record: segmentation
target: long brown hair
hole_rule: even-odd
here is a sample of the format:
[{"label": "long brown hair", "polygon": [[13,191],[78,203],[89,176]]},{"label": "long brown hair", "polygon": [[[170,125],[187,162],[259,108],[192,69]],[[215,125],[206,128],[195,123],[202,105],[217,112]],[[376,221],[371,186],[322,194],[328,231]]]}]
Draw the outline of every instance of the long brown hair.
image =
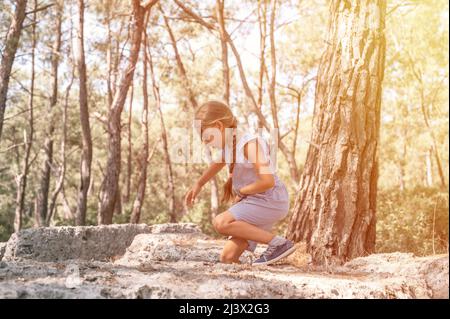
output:
[{"label": "long brown hair", "polygon": [[[236,119],[228,105],[220,101],[212,100],[204,103],[196,110],[195,115],[195,119],[201,121],[201,133],[204,129],[212,126],[219,121],[223,124],[225,128],[231,128],[236,129],[237,125],[237,119]],[[222,204],[228,202],[232,197],[232,177],[236,156],[236,136],[237,135],[233,134],[233,139],[232,154],[233,152],[232,160],[229,167],[229,176],[223,188],[223,196],[221,200]]]}]

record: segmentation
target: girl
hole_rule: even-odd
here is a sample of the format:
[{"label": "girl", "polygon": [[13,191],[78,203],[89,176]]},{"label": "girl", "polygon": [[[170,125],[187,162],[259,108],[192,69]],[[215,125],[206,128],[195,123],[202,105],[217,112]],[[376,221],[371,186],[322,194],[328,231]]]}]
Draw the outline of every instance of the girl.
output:
[{"label": "girl", "polygon": [[[239,258],[246,249],[254,253],[257,243],[269,244],[267,249],[252,265],[265,265],[273,263],[293,253],[295,249],[293,242],[282,237],[274,235],[270,232],[273,224],[286,216],[289,209],[289,199],[287,190],[285,186],[271,169],[272,162],[269,157],[269,148],[267,144],[260,136],[246,132],[237,132],[237,121],[227,104],[217,101],[208,101],[199,107],[195,114],[195,119],[201,123],[200,135],[203,143],[213,147],[225,150],[225,154],[232,154],[232,159],[230,163],[223,161],[219,163],[212,163],[209,167],[185,195],[185,203],[189,208],[193,204],[202,187],[226,165],[228,165],[229,177],[224,186],[224,194],[221,202],[228,202],[234,194],[233,205],[226,211],[216,216],[213,221],[213,225],[216,231],[229,237],[220,257],[222,263],[239,263]],[[231,131],[232,137],[232,143],[226,143],[225,133]]]}]

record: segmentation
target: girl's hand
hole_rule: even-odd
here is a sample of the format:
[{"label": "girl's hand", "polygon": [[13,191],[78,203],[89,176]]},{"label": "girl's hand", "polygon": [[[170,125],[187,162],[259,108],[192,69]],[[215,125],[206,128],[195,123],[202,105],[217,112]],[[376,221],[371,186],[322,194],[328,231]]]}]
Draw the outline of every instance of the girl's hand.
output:
[{"label": "girl's hand", "polygon": [[239,202],[244,198],[246,197],[240,197],[239,195],[235,195],[235,197],[233,201],[233,204],[235,204]]},{"label": "girl's hand", "polygon": [[189,189],[185,196],[185,205],[189,207],[193,207],[191,206],[195,203],[197,195],[199,194],[201,190],[201,186],[200,186],[196,183]]}]

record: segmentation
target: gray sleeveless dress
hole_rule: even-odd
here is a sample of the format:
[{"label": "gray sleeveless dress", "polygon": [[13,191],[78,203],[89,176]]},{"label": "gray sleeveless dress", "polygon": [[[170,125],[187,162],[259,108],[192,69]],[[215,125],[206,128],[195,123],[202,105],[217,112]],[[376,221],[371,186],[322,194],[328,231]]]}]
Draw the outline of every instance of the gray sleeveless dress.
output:
[{"label": "gray sleeveless dress", "polygon": [[[232,181],[233,191],[239,195],[239,189],[256,181],[258,177],[253,164],[244,157],[244,145],[250,141],[256,139],[261,147],[264,155],[269,161],[275,181],[275,185],[271,188],[261,193],[248,195],[237,203],[232,205],[228,210],[236,220],[244,221],[265,230],[270,231],[275,223],[284,218],[288,214],[289,208],[289,195],[286,187],[276,174],[274,162],[270,158],[269,146],[266,140],[260,135],[249,132],[238,132],[236,142],[236,162],[233,170]],[[247,250],[252,252],[256,249],[257,243],[253,241],[249,240]],[[226,146],[226,152],[231,152],[231,147]],[[228,168],[231,163],[227,163]]]}]

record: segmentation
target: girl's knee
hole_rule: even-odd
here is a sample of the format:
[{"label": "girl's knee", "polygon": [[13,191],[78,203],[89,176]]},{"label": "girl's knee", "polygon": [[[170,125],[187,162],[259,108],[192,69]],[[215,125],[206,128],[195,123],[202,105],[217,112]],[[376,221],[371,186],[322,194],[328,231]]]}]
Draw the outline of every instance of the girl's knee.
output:
[{"label": "girl's knee", "polygon": [[222,252],[220,256],[220,262],[223,263],[229,264],[235,262],[237,258],[234,255],[234,254],[227,252],[229,253],[226,253]]},{"label": "girl's knee", "polygon": [[227,227],[230,222],[223,214],[218,214],[213,220],[213,226],[216,231],[221,234],[225,234],[226,230]]},{"label": "girl's knee", "polygon": [[223,250],[220,256],[220,262],[229,264],[230,263],[239,263],[239,258],[240,256],[239,252],[232,250]]},{"label": "girl's knee", "polygon": [[248,241],[244,239],[232,237],[233,238],[229,239],[224,247],[220,256],[220,261],[223,263],[240,263],[239,258],[248,246]]}]

